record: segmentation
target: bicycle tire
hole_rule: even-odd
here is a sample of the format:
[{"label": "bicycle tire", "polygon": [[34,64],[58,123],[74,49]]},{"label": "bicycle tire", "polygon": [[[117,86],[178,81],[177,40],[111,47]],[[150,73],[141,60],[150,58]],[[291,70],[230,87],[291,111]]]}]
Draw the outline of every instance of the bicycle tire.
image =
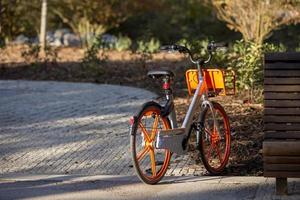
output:
[{"label": "bicycle tire", "polygon": [[[212,102],[214,112],[218,121],[220,133],[217,133],[216,129],[213,124],[213,126],[208,127],[214,120],[208,118],[208,114],[212,111],[207,107],[201,112],[200,117],[200,123],[202,127],[202,131],[200,137],[199,145],[199,149],[202,161],[205,167],[209,173],[213,175],[217,175],[223,172],[228,162],[230,154],[231,136],[229,119],[223,107],[218,103]],[[226,143],[222,145],[221,142],[225,142]],[[220,152],[220,150],[220,144],[222,148]],[[213,159],[212,156],[216,156]]]},{"label": "bicycle tire", "polygon": [[[155,184],[159,182],[164,176],[168,168],[170,162],[171,154],[170,150],[164,149],[156,149],[155,146],[156,137],[159,129],[171,129],[170,123],[167,117],[161,117],[161,106],[154,102],[149,102],[144,104],[141,109],[136,116],[131,128],[131,136],[130,143],[132,155],[133,163],[135,170],[137,175],[141,181],[147,184]],[[149,119],[150,126],[145,121]],[[149,134],[149,128],[151,128],[151,134]],[[156,167],[160,165],[159,169]]]}]

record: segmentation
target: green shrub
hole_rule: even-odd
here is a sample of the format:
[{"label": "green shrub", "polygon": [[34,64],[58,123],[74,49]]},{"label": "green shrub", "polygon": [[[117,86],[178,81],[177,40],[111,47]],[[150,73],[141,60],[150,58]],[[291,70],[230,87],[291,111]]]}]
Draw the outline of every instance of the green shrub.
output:
[{"label": "green shrub", "polygon": [[280,43],[281,44],[277,45],[270,43],[266,43],[263,45],[263,49],[264,53],[277,52],[285,52],[287,51],[287,47]]},{"label": "green shrub", "polygon": [[255,85],[261,85],[262,79],[262,57],[263,49],[261,46],[257,46],[256,44],[251,42],[247,42],[240,40],[233,45],[231,50],[228,54],[228,61],[227,65],[229,69],[233,69],[236,73],[237,77],[237,86],[239,89],[252,90]]},{"label": "green shrub", "polygon": [[21,52],[21,56],[26,60],[26,62],[32,63],[37,62],[39,61],[39,57],[40,47],[39,45],[33,45],[29,44],[28,47],[28,49],[24,50]]},{"label": "green shrub", "polygon": [[130,38],[125,36],[120,35],[118,38],[114,48],[118,51],[120,51],[129,50],[132,44],[132,42]]},{"label": "green shrub", "polygon": [[58,54],[57,48],[53,47],[47,45],[45,48],[45,52],[46,56],[44,59],[45,62],[50,62],[55,63],[57,62]]},{"label": "green shrub", "polygon": [[33,64],[49,62],[55,63],[57,60],[58,56],[57,49],[47,45],[45,48],[45,54],[41,56],[40,55],[41,48],[40,45],[38,45],[28,44],[26,49],[24,50],[22,50],[21,55],[24,59],[27,62]]},{"label": "green shrub", "polygon": [[227,58],[227,64],[229,68],[235,70],[237,74],[237,85],[239,89],[253,90],[256,87],[262,87],[263,79],[263,57],[264,53],[275,52],[282,52],[286,51],[286,47],[281,44],[277,45],[268,43],[262,45],[258,45],[252,42],[246,42],[242,40],[235,42],[229,52]]},{"label": "green shrub", "polygon": [[[90,47],[88,47],[84,54],[84,57],[82,61],[82,66],[83,66],[86,73],[88,74],[92,74],[98,76],[103,74],[103,71],[101,67],[101,62],[103,62],[107,59],[106,52],[107,47],[106,47],[101,38],[102,37],[98,37],[93,43]],[[98,56],[100,49],[102,50],[100,56]]]},{"label": "green shrub", "polygon": [[158,51],[161,45],[160,44],[159,40],[155,39],[156,38],[152,38],[148,41],[142,41],[144,40],[137,41],[137,52],[140,53],[147,53],[152,54]]},{"label": "green shrub", "polygon": [[149,41],[145,41],[141,40],[137,41],[136,45],[137,45],[135,50],[136,52],[139,56],[138,60],[142,65],[144,70],[146,67],[146,62],[152,59],[153,57],[153,53],[158,52],[158,51],[160,47],[160,43],[157,39],[153,38],[152,37]]},{"label": "green shrub", "polygon": [[227,54],[227,57],[225,65],[227,65],[228,69],[232,69],[236,72],[236,76],[237,89],[248,92],[250,100],[254,100],[254,98],[256,91],[262,91],[263,85],[263,63],[264,53],[277,52],[282,52],[286,51],[286,47],[281,44],[277,45],[268,43],[262,45],[258,45],[252,42],[248,42],[241,40],[234,42],[232,47]]}]

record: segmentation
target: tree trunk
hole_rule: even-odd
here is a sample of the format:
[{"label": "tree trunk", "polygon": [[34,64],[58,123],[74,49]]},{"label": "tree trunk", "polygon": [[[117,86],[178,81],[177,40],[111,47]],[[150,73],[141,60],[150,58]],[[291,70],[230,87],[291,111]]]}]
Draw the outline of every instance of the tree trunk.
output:
[{"label": "tree trunk", "polygon": [[40,35],[40,42],[41,52],[41,56],[44,57],[45,55],[46,39],[46,33],[47,17],[47,0],[42,0],[41,16],[41,20]]},{"label": "tree trunk", "polygon": [[[2,32],[2,0],[0,0],[0,40],[1,40]],[[1,42],[1,41],[0,41],[0,42]]]}]

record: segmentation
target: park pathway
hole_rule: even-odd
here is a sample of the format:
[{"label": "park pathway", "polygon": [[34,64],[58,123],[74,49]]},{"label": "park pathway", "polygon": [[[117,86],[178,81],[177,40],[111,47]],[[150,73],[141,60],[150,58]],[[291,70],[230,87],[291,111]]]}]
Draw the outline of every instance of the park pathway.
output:
[{"label": "park pathway", "polygon": [[[72,174],[95,175],[133,175],[129,146],[129,117],[146,101],[155,97],[155,94],[145,90],[136,88],[101,84],[53,82],[49,81],[0,81],[0,176],[19,173],[24,174]],[[197,164],[187,155],[174,158],[167,175],[201,175],[203,171],[203,166]]]}]

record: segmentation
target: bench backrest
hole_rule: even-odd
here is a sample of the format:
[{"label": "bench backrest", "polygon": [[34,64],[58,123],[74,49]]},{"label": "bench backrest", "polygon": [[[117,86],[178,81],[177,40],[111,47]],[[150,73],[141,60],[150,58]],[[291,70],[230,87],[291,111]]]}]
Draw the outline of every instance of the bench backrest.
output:
[{"label": "bench backrest", "polygon": [[263,144],[264,164],[264,176],[277,177],[300,177],[300,53],[273,53],[265,55],[264,84],[264,140]]}]

